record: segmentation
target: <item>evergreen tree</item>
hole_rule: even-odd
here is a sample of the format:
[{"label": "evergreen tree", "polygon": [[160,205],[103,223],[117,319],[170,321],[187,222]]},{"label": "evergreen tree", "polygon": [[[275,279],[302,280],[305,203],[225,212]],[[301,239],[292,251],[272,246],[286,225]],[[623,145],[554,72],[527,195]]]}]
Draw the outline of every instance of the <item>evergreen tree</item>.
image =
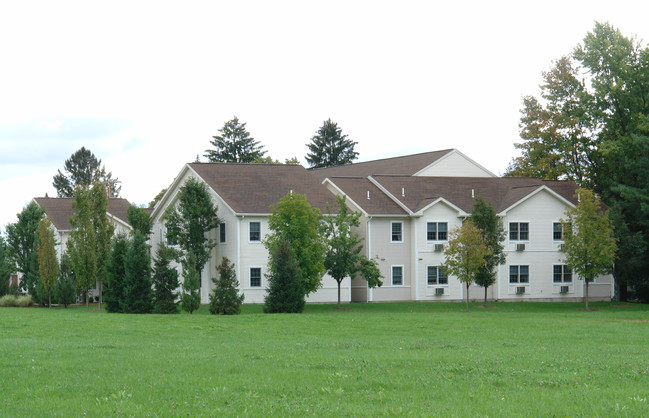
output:
[{"label": "evergreen tree", "polygon": [[128,238],[125,234],[118,234],[113,238],[110,253],[106,265],[105,272],[104,295],[104,301],[108,312],[123,312],[123,304],[126,284],[125,281],[125,266],[126,256],[130,246],[130,242]]},{"label": "evergreen tree", "polygon": [[289,242],[297,262],[301,284],[300,288],[304,291],[305,296],[317,290],[321,285],[321,280],[326,270],[324,264],[325,251],[324,226],[322,222],[322,215],[317,208],[312,208],[304,195],[289,193],[280,200],[276,206],[272,208],[272,213],[268,220],[270,232],[263,241],[270,253],[282,242]]},{"label": "evergreen tree", "polygon": [[3,236],[0,235],[0,297],[1,297],[9,293],[10,279],[11,274],[14,272],[14,267],[11,259],[9,255],[8,247],[5,241]]},{"label": "evergreen tree", "polygon": [[151,277],[150,248],[146,242],[146,238],[141,232],[136,232],[126,254],[124,265],[124,294],[122,308],[125,313],[134,313],[139,314],[152,312],[153,308],[152,298]]},{"label": "evergreen tree", "polygon": [[205,150],[204,156],[211,162],[251,163],[258,159],[262,158],[266,152],[260,144],[260,142],[254,140],[246,129],[246,123],[240,123],[236,115],[233,119],[225,123],[223,128],[219,129],[220,135],[213,136],[214,140],[209,142],[214,146],[215,150]]},{"label": "evergreen tree", "polygon": [[76,283],[72,269],[70,258],[66,252],[62,256],[59,269],[59,275],[56,287],[56,299],[59,304],[63,304],[66,309],[69,305],[75,303],[77,298]]},{"label": "evergreen tree", "polygon": [[[51,308],[52,300],[52,294],[56,284],[58,273],[59,264],[56,255],[54,234],[51,229],[52,225],[50,220],[47,217],[40,220],[38,230],[38,234],[39,240],[37,248],[40,278],[40,282],[47,295],[47,303],[49,308]],[[41,303],[45,301],[41,300]]]},{"label": "evergreen tree", "polygon": [[492,205],[484,200],[482,197],[478,196],[474,204],[471,214],[471,219],[474,225],[481,230],[486,244],[490,254],[486,258],[486,263],[477,273],[474,280],[476,284],[483,287],[485,292],[484,299],[484,306],[487,306],[487,288],[495,283],[498,265],[505,264],[505,258],[503,241],[505,240],[505,232],[501,221]]},{"label": "evergreen tree", "polygon": [[357,143],[349,139],[347,135],[342,135],[342,129],[334,122],[329,119],[327,119],[312,138],[311,143],[307,144],[309,151],[306,157],[307,161],[312,168],[330,167],[340,165],[349,164],[358,158],[358,153],[353,149]]},{"label": "evergreen tree", "polygon": [[239,283],[236,278],[236,273],[234,268],[234,264],[224,257],[221,264],[216,269],[220,278],[211,278],[215,286],[213,293],[210,296],[210,313],[215,314],[232,315],[240,313],[241,305],[244,299],[244,295],[238,292]]},{"label": "evergreen tree", "polygon": [[272,248],[269,266],[269,272],[267,276],[269,285],[268,287],[263,309],[265,313],[300,313],[304,310],[305,304],[305,293],[301,287],[302,282],[298,263],[294,255],[294,253],[288,241],[282,241]]},{"label": "evergreen tree", "polygon": [[100,182],[104,187],[108,197],[118,197],[121,189],[119,185],[120,181],[112,178],[112,173],[106,173],[105,168],[101,166],[101,160],[97,159],[93,153],[84,147],[74,153],[64,162],[64,169],[65,175],[60,169],[53,179],[53,185],[57,191],[57,197],[63,197],[70,198],[74,197],[74,191],[76,187],[88,188],[95,182]]},{"label": "evergreen tree", "polygon": [[200,296],[199,292],[200,288],[200,276],[196,268],[196,258],[193,252],[190,251],[187,256],[182,262],[183,270],[183,279],[181,301],[182,309],[191,314],[200,307]]},{"label": "evergreen tree", "polygon": [[171,263],[175,257],[175,251],[162,243],[160,243],[156,253],[154,264],[153,283],[154,287],[153,294],[154,313],[165,314],[174,313],[178,313],[178,305],[177,301],[178,295],[177,290],[179,286],[179,277],[178,272],[175,268],[171,267]]},{"label": "evergreen tree", "polygon": [[7,258],[14,261],[18,272],[22,273],[20,288],[33,296],[35,295],[35,287],[38,282],[37,271],[32,272],[31,269],[38,267],[37,258],[38,227],[40,219],[45,215],[45,210],[39,205],[32,200],[17,216],[19,220],[15,223],[7,225],[6,229],[7,241]]}]

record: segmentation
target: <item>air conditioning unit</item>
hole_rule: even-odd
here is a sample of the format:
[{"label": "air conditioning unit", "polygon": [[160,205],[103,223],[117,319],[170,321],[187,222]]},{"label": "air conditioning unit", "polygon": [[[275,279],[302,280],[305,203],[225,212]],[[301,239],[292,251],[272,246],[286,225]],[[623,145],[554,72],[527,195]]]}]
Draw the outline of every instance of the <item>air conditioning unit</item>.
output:
[{"label": "air conditioning unit", "polygon": [[524,251],[526,247],[526,245],[524,244],[516,244],[516,251]]},{"label": "air conditioning unit", "polygon": [[435,291],[435,295],[440,296],[440,295],[444,295],[444,288],[436,288]]},{"label": "air conditioning unit", "polygon": [[564,252],[565,250],[565,244],[560,244],[559,247],[559,251]]},{"label": "air conditioning unit", "polygon": [[525,286],[518,286],[520,287],[516,287],[516,294],[524,294],[525,292]]},{"label": "air conditioning unit", "polygon": [[565,285],[566,286],[561,286],[560,289],[560,293],[564,294],[569,292],[569,286]]},{"label": "air conditioning unit", "polygon": [[435,244],[434,246],[434,250],[435,252],[439,252],[443,251],[444,247],[444,244]]}]

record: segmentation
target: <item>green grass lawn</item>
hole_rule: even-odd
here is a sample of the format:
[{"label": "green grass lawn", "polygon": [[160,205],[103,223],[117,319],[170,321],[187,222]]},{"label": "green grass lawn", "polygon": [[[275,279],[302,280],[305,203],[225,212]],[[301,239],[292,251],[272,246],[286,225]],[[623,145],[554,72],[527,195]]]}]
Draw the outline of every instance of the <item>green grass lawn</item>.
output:
[{"label": "green grass lawn", "polygon": [[66,309],[24,308],[0,308],[0,416],[104,416],[118,413],[130,416],[309,415],[393,415],[578,416],[649,416],[649,305],[616,306],[608,303],[591,303],[597,312],[581,312],[582,304],[546,303],[497,303],[487,310],[474,305],[467,314],[463,303],[398,303],[390,304],[353,304],[340,311],[329,305],[308,305],[303,315],[262,315],[260,306],[244,306],[242,315],[232,317],[210,316],[205,306],[193,315],[125,315],[85,310],[85,306]]}]

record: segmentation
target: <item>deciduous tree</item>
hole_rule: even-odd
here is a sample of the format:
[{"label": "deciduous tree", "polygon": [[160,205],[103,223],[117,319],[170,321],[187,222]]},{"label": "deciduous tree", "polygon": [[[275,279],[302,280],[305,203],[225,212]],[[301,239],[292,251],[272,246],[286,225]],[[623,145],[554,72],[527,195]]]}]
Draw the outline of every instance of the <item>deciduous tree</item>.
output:
[{"label": "deciduous tree", "polygon": [[56,256],[55,243],[51,221],[46,217],[39,221],[38,234],[38,243],[37,247],[39,268],[40,277],[40,281],[48,296],[48,307],[51,308],[52,300],[52,293],[56,284],[58,273],[59,264]]},{"label": "deciduous tree", "polygon": [[[7,225],[6,229],[8,257],[14,261],[18,271],[22,273],[20,286],[22,290],[27,291],[30,295],[34,296],[37,282],[38,284],[37,257],[38,225],[43,216],[45,216],[45,210],[39,205],[32,200],[17,216],[18,222]],[[36,271],[32,271],[35,267]]]},{"label": "deciduous tree", "polygon": [[67,250],[70,256],[72,266],[80,293],[82,293],[86,303],[86,308],[89,312],[89,299],[88,294],[91,286],[96,282],[97,276],[97,234],[92,219],[93,208],[92,195],[91,190],[80,187],[75,190],[75,197],[72,203],[74,213],[70,220],[72,227],[69,240],[67,242]]},{"label": "deciduous tree", "polygon": [[328,118],[318,130],[307,145],[309,151],[306,157],[306,160],[312,168],[330,167],[340,165],[349,164],[358,158],[358,153],[353,149],[357,143],[349,139],[347,135],[342,134],[342,129],[334,122]]},{"label": "deciduous tree", "polygon": [[145,210],[136,206],[132,205],[127,209],[127,219],[129,223],[132,227],[134,231],[138,231],[145,235],[148,238],[150,235],[153,227],[152,220],[149,213]]},{"label": "deciduous tree", "polygon": [[220,265],[216,268],[219,278],[211,278],[215,286],[213,292],[210,296],[210,312],[213,314],[232,315],[240,313],[241,305],[244,300],[244,295],[239,293],[238,287],[239,283],[236,277],[236,272],[233,264],[225,256]]},{"label": "deciduous tree", "polygon": [[322,276],[326,270],[324,264],[325,248],[324,232],[321,212],[316,208],[312,208],[308,202],[306,196],[290,192],[280,200],[276,206],[272,207],[272,213],[268,220],[270,232],[264,240],[265,247],[272,253],[282,242],[288,242],[292,250],[298,265],[299,276],[301,281],[301,288],[305,296],[316,291],[321,285]]},{"label": "deciduous tree", "polygon": [[216,148],[205,150],[204,156],[211,162],[218,162],[251,163],[258,159],[262,158],[266,152],[260,144],[260,142],[254,140],[246,129],[246,123],[241,123],[236,116],[233,119],[225,123],[223,128],[219,129],[220,135],[213,136],[214,140],[209,142]]},{"label": "deciduous tree", "polygon": [[15,268],[13,262],[10,257],[8,247],[3,236],[0,235],[0,297],[1,297],[9,293],[10,279],[11,274],[14,272]]},{"label": "deciduous tree", "polygon": [[191,314],[200,307],[200,296],[199,292],[200,288],[200,275],[196,268],[196,258],[193,252],[190,250],[186,257],[181,261],[183,270],[183,278],[181,300],[182,309]]},{"label": "deciduous tree", "polygon": [[[326,229],[326,241],[327,245],[324,263],[328,273],[336,280],[338,289],[338,307],[341,308],[341,300],[340,289],[342,280],[346,277],[354,278],[358,274],[367,281],[370,288],[382,285],[380,272],[377,266],[362,253],[361,236],[352,229],[360,225],[359,219],[361,214],[357,212],[350,212],[344,196],[338,196],[336,200],[338,207],[338,214],[325,217]],[[374,264],[375,269],[371,268]]]},{"label": "deciduous tree", "polygon": [[471,214],[471,219],[474,225],[482,231],[484,240],[489,251],[489,255],[486,257],[485,264],[477,273],[474,280],[477,285],[484,287],[485,292],[484,299],[484,306],[487,307],[487,291],[488,287],[494,284],[496,280],[497,266],[505,263],[504,245],[505,235],[503,226],[492,205],[484,200],[482,197],[478,196],[475,201]]},{"label": "deciduous tree", "polygon": [[564,235],[564,248],[566,264],[577,274],[580,279],[585,279],[585,291],[584,298],[586,310],[588,310],[588,298],[589,282],[593,280],[598,276],[611,271],[614,263],[617,245],[611,220],[609,219],[607,211],[603,210],[600,200],[593,192],[587,189],[581,188],[576,191],[579,202],[577,206],[568,208],[566,212],[566,218],[562,220]]},{"label": "deciduous tree", "polygon": [[476,276],[479,272],[486,264],[486,260],[490,253],[481,230],[474,225],[471,219],[467,219],[464,223],[461,228],[456,228],[451,234],[448,246],[444,252],[445,256],[444,267],[449,275],[453,275],[466,285],[466,299],[467,313],[469,310],[469,292],[470,284],[474,281]]}]

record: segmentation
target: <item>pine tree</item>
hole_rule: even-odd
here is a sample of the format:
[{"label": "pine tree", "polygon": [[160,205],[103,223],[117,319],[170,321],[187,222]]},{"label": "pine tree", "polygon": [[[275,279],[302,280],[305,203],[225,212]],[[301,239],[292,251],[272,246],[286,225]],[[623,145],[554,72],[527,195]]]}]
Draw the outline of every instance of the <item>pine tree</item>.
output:
[{"label": "pine tree", "polygon": [[123,312],[123,304],[125,289],[125,265],[126,255],[129,249],[130,243],[128,237],[124,234],[118,234],[112,239],[111,250],[106,265],[105,274],[104,293],[103,297],[107,312]]},{"label": "pine tree", "polygon": [[126,254],[125,261],[125,282],[124,287],[123,310],[126,313],[151,313],[153,308],[152,297],[150,255],[150,249],[146,242],[146,238],[141,232],[136,232]]},{"label": "pine tree", "polygon": [[239,293],[238,289],[239,283],[236,278],[236,273],[234,268],[234,264],[224,257],[221,264],[216,269],[220,278],[211,278],[215,286],[213,293],[210,296],[210,313],[215,314],[232,315],[240,313],[241,305],[244,299],[244,295]]},{"label": "pine tree", "polygon": [[175,251],[162,243],[160,243],[156,253],[156,257],[154,263],[153,283],[154,287],[153,295],[154,313],[165,314],[174,313],[178,313],[177,292],[179,285],[178,271],[171,266],[171,262],[175,257]]},{"label": "pine tree", "polygon": [[240,123],[236,115],[233,119],[225,123],[223,127],[219,131],[221,135],[213,136],[214,140],[209,142],[215,147],[215,150],[205,150],[204,156],[211,162],[251,163],[258,159],[263,157],[266,152],[260,144],[260,142],[254,140],[246,129],[246,123]]},{"label": "pine tree", "polygon": [[298,264],[294,256],[293,251],[290,245],[287,241],[282,241],[272,249],[270,263],[270,271],[268,275],[267,274],[269,285],[263,309],[265,313],[300,313],[304,310],[305,304],[305,294],[302,288]]},{"label": "pine tree", "polygon": [[111,172],[106,172],[105,168],[101,166],[101,160],[97,159],[93,153],[84,147],[74,153],[64,162],[64,169],[65,175],[60,169],[53,179],[53,185],[57,192],[58,197],[72,198],[76,187],[88,188],[95,182],[101,182],[109,197],[118,197],[121,189],[120,182],[117,178],[113,179]]},{"label": "pine tree", "polygon": [[76,284],[71,264],[70,258],[67,253],[64,253],[61,259],[59,270],[59,276],[56,288],[56,299],[59,304],[63,304],[66,309],[68,305],[75,303],[77,298]]},{"label": "pine tree", "polygon": [[199,292],[200,288],[200,276],[196,268],[196,258],[193,252],[191,250],[182,262],[183,270],[183,279],[181,301],[182,309],[191,314],[200,307],[200,296]]},{"label": "pine tree", "polygon": [[354,151],[354,148],[357,143],[349,139],[347,135],[342,135],[342,129],[334,122],[329,119],[327,119],[312,138],[311,143],[307,144],[309,151],[306,157],[307,161],[312,168],[330,167],[340,165],[349,164],[358,158],[358,152]]}]

